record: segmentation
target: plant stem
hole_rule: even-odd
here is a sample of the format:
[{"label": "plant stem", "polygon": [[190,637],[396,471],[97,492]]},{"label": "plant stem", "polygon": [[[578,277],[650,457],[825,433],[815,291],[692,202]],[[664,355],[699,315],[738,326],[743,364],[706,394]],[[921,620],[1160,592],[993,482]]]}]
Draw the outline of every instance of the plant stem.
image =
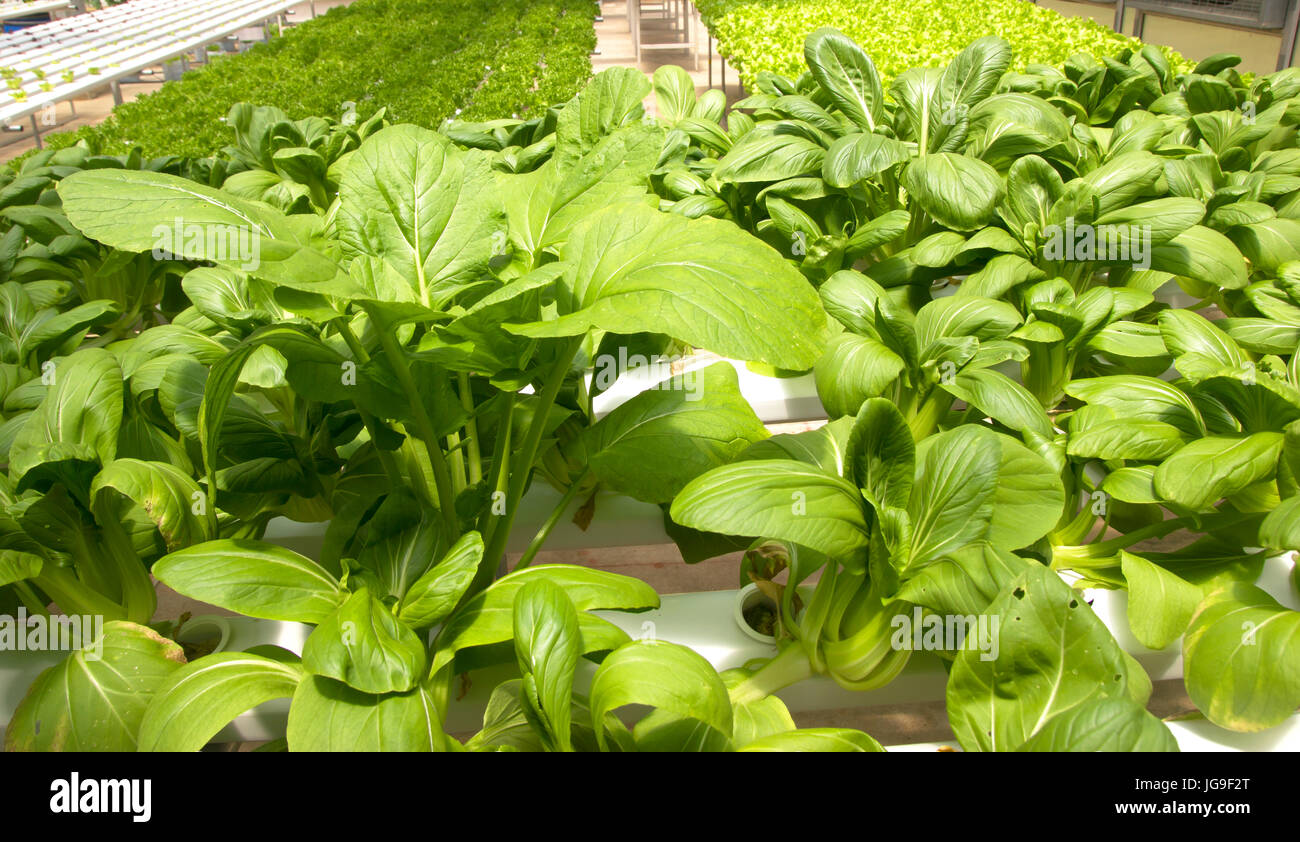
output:
[{"label": "plant stem", "polygon": [[929,395],[925,398],[916,414],[909,419],[909,426],[915,439],[918,443],[936,431],[940,420],[953,402],[953,398],[941,389],[937,388],[931,388]]},{"label": "plant stem", "polygon": [[157,607],[157,600],[152,581],[145,566],[140,560],[122,524],[112,517],[102,518],[101,532],[104,540],[103,547],[114,567],[121,590],[121,601],[127,620],[141,624],[147,623],[152,617]]},{"label": "plant stem", "polygon": [[431,420],[428,415],[422,396],[414,381],[402,349],[390,331],[379,331],[380,342],[409,401],[419,434],[428,455],[434,475],[440,511],[443,517],[448,541],[453,542],[460,537],[455,510],[455,501],[450,471]]},{"label": "plant stem", "polygon": [[[392,453],[381,448],[378,442],[378,421],[372,414],[354,403],[363,423],[369,434],[375,452],[386,475],[395,488],[403,487],[406,483],[397,465]],[[361,342],[344,319],[340,318],[332,322],[360,365],[370,361],[370,357]]]},{"label": "plant stem", "polygon": [[29,614],[38,615],[48,617],[49,611],[29,585],[24,581],[14,582],[15,591],[23,604],[27,609]]},{"label": "plant stem", "polygon": [[469,468],[469,484],[474,485],[482,480],[482,466],[480,446],[475,415],[475,407],[468,373],[462,372],[458,374],[459,395],[462,407],[470,414],[465,426],[468,452]]},{"label": "plant stem", "polygon": [[460,447],[461,441],[459,434],[454,432],[447,436],[447,446],[449,457],[449,465],[451,473],[454,493],[459,494],[466,486],[466,468],[464,455]]},{"label": "plant stem", "polygon": [[1097,520],[1097,516],[1093,514],[1090,496],[1084,496],[1081,502],[1080,507],[1074,516],[1052,535],[1054,543],[1059,542],[1065,545],[1074,545],[1086,540]]},{"label": "plant stem", "polygon": [[[504,494],[506,490],[503,486],[508,476],[510,445],[513,429],[513,410],[516,397],[514,393],[505,393],[504,398],[502,416],[498,425],[497,440],[494,447],[493,466],[494,475],[492,484],[493,498],[498,493]],[[490,543],[497,524],[492,518],[492,509],[495,504],[495,499],[479,514],[478,529],[486,544]]]},{"label": "plant stem", "polygon": [[584,340],[583,335],[572,338],[557,359],[555,366],[548,376],[539,395],[530,425],[510,478],[506,501],[506,511],[497,524],[469,593],[474,594],[490,585],[495,567],[503,556],[512,524],[535,462],[540,443],[545,431],[550,409],[554,404],[572,361]]},{"label": "plant stem", "polygon": [[539,529],[516,566],[516,570],[527,567],[538,552],[575,498],[583,482],[590,473],[590,467],[585,467],[581,474],[572,482],[559,502]]},{"label": "plant stem", "polygon": [[918,207],[909,208],[912,215],[909,220],[905,235],[903,242],[907,245],[913,245],[919,241],[921,233],[925,230],[928,224],[928,217],[926,213]]},{"label": "plant stem", "polygon": [[46,563],[34,581],[65,614],[86,614],[102,616],[105,621],[126,619],[126,613],[122,606],[83,584],[71,569],[61,567],[52,563]]},{"label": "plant stem", "polygon": [[1057,569],[1076,569],[1100,566],[1090,562],[1103,561],[1102,566],[1114,566],[1113,557],[1121,551],[1144,540],[1165,536],[1181,528],[1194,525],[1195,517],[1177,517],[1140,528],[1121,536],[1087,545],[1067,546],[1053,546],[1052,551],[1052,568]]},{"label": "plant stem", "polygon": [[729,694],[733,704],[757,701],[813,675],[812,666],[802,646],[796,643],[786,647],[774,658],[747,679],[732,689]]}]

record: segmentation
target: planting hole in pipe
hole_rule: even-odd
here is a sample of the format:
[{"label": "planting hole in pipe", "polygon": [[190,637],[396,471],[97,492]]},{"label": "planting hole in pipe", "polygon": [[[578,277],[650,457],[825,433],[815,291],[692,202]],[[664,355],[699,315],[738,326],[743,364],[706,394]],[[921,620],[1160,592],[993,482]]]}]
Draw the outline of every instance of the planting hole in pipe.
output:
[{"label": "planting hole in pipe", "polygon": [[192,618],[183,622],[175,639],[182,645],[187,662],[199,657],[223,651],[229,642],[231,635],[230,621],[223,617],[212,615]]},{"label": "planting hole in pipe", "polygon": [[773,600],[761,592],[755,584],[749,584],[738,592],[735,603],[734,617],[738,627],[748,636],[758,641],[766,643],[775,643],[775,632],[778,621],[778,607]]}]

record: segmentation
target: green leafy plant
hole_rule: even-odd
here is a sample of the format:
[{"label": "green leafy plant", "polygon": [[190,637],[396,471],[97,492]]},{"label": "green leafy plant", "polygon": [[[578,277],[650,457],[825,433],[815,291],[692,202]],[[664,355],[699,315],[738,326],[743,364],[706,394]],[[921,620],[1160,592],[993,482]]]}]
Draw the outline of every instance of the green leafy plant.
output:
[{"label": "green leafy plant", "polygon": [[[1086,17],[1068,17],[1053,10],[1014,0],[911,0],[905,4],[877,0],[704,0],[697,5],[723,56],[738,69],[748,91],[756,90],[765,72],[794,77],[803,71],[799,45],[807,34],[827,25],[839,28],[873,55],[885,78],[893,78],[912,68],[943,65],[980,35],[995,32],[1015,45],[1016,68],[1039,64],[1056,65],[1075,54],[1084,53],[1102,59],[1139,43]],[[1182,61],[1172,50],[1161,49],[1172,61]]]},{"label": "green leafy plant", "polygon": [[[751,703],[812,674],[825,673],[847,688],[869,690],[892,681],[912,657],[913,636],[899,636],[900,621],[933,612],[942,628],[946,616],[979,617],[992,630],[945,644],[953,663],[948,688],[948,711],[956,736],[967,750],[1066,749],[1086,722],[1092,739],[1120,750],[1174,749],[1174,740],[1164,725],[1142,709],[1150,692],[1149,678],[1119,647],[1104,626],[1055,574],[1023,552],[1045,536],[1060,519],[1065,496],[1057,473],[1048,462],[1014,438],[975,423],[917,440],[893,402],[875,397],[865,402],[857,416],[810,433],[775,438],[755,446],[738,461],[695,478],[674,501],[671,514],[678,523],[697,529],[735,535],[758,535],[787,543],[783,559],[767,573],[788,565],[791,576],[781,590],[781,627],[791,639],[778,656],[731,690],[733,700]],[[794,611],[794,588],[816,571],[821,576],[799,612]]]},{"label": "green leafy plant", "polygon": [[320,118],[290,121],[284,112],[276,108],[237,103],[225,120],[235,133],[235,144],[225,149],[223,155],[212,163],[211,182],[223,170],[226,174],[221,186],[233,195],[265,202],[288,212],[325,212],[337,195],[339,181],[350,154],[357,149],[363,140],[385,125],[382,109],[357,126]]},{"label": "green leafy plant", "polygon": [[[913,656],[895,626],[968,616],[994,624],[966,642],[928,646],[949,662],[948,717],[966,749],[1173,749],[1171,732],[1143,710],[1151,683],[1077,594],[1080,586],[1125,589],[1133,634],[1157,650],[1181,637],[1189,696],[1218,725],[1252,731],[1281,722],[1296,706],[1292,613],[1255,586],[1265,557],[1300,548],[1292,441],[1300,413],[1296,131],[1300,85],[1293,71],[1245,81],[1227,56],[1189,68],[1148,46],[1019,70],[1010,44],[982,37],[944,61],[882,75],[870,55],[839,31],[821,28],[803,41],[806,74],[765,74],[732,112],[678,69],[606,71],[564,106],[466,112],[435,130],[387,123],[377,105],[362,122],[238,103],[228,113],[222,150],[207,158],[106,158],[86,146],[41,153],[0,177],[0,448],[8,462],[0,491],[0,605],[83,609],[106,617],[105,648],[133,677],[121,686],[83,655],[69,657],[35,684],[6,737],[12,748],[198,748],[243,710],[271,698],[292,698],[289,748],[373,748],[578,750],[876,748],[856,732],[797,732],[774,691],[816,674],[862,690],[889,683]],[[687,560],[749,547],[740,574],[775,599],[780,654],[765,666],[721,675],[681,646],[632,640],[588,611],[648,609],[654,593],[619,577],[534,562],[568,511],[585,527],[611,492],[660,506]],[[698,348],[775,373],[811,371],[830,423],[808,434],[771,436],[742,396],[732,364],[671,366],[660,383],[599,416],[596,399],[640,357],[687,355]],[[315,626],[300,658],[272,648],[183,660],[175,624],[154,621],[149,572],[184,595],[251,616]],[[456,677],[486,664],[509,667],[478,734],[461,743],[444,732]],[[327,524],[317,559],[260,539],[272,518]],[[474,65],[480,98],[535,78],[536,56]],[[1077,233],[1144,253],[1061,252],[1060,234]],[[556,491],[533,534],[519,535],[521,509],[546,484]],[[632,703],[656,709],[634,722],[611,713]],[[507,548],[525,547],[513,573],[499,579]],[[1242,618],[1256,627],[1258,648],[1239,646]],[[79,727],[111,715],[113,729]]]},{"label": "green leafy plant", "polygon": [[[316,624],[299,658],[277,647],[208,655],[186,663],[178,648],[146,627],[116,622],[105,626],[103,668],[80,652],[70,659],[64,694],[52,692],[63,673],[47,672],[15,717],[6,747],[197,751],[241,712],[276,698],[292,699],[285,746],[291,751],[719,751],[884,751],[863,732],[833,728],[798,730],[782,702],[771,698],[759,706],[732,702],[726,690],[744,671],[718,674],[701,656],[684,647],[661,641],[635,640],[592,610],[640,611],[658,604],[656,593],[636,579],[567,565],[544,565],[511,574],[457,608],[456,603],[471,580],[484,545],[473,532],[409,586],[399,601],[381,600],[361,581],[340,582],[313,562],[282,549],[231,542],[174,554],[158,566],[168,582],[189,581],[216,602],[254,616],[295,619]],[[468,661],[477,666],[514,663],[518,676],[495,685],[479,731],[462,742],[444,731],[452,673]],[[653,708],[630,727],[615,713],[632,703]],[[209,575],[217,552],[237,564],[218,582]],[[83,692],[116,683],[110,669],[128,677],[124,693]],[[113,722],[111,727],[84,728],[95,716]],[[37,718],[47,723],[43,730],[30,727]]]},{"label": "green leafy plant", "polygon": [[[1104,524],[1122,531],[1086,544],[1053,547],[1052,566],[1082,574],[1087,581],[1128,589],[1130,623],[1139,642],[1160,650],[1182,635],[1188,693],[1213,722],[1234,730],[1255,731],[1275,725],[1290,716],[1300,695],[1290,669],[1297,654],[1287,641],[1297,616],[1255,586],[1267,555],[1296,549],[1295,445],[1300,428],[1300,395],[1293,362],[1247,351],[1217,325],[1190,311],[1162,312],[1158,328],[1181,376],[1173,382],[1135,375],[1074,380],[1066,390],[1084,404],[1069,417],[1068,455],[1098,468],[1101,478],[1095,498],[1104,501]],[[1140,543],[1180,531],[1189,529],[1196,539],[1177,549],[1147,550]],[[1241,683],[1257,681],[1262,672],[1270,677],[1258,692],[1243,692]]]},{"label": "green leafy plant", "polygon": [[[227,534],[280,512],[311,521],[332,518],[323,570],[369,591],[357,600],[400,600],[428,563],[473,535],[483,544],[456,599],[468,603],[490,586],[538,460],[576,431],[585,460],[573,474],[548,473],[569,490],[519,565],[525,568],[575,494],[590,494],[598,482],[653,503],[666,503],[691,478],[767,434],[741,397],[730,365],[703,372],[700,390],[664,389],[643,394],[596,423],[582,369],[624,338],[655,331],[735,356],[790,368],[811,366],[824,343],[824,315],[811,288],[769,248],[727,223],[664,214],[646,203],[647,175],[661,144],[661,131],[640,120],[649,82],[633,71],[610,71],[599,78],[559,114],[555,155],[537,170],[496,183],[485,152],[457,150],[444,135],[399,125],[371,134],[347,161],[328,228],[317,214],[291,214],[169,175],[106,170],[69,175],[57,187],[65,211],[81,232],[126,252],[156,247],[158,225],[211,226],[219,231],[251,229],[260,245],[260,261],[205,237],[177,237],[175,257],[215,263],[189,271],[182,284],[198,312],[188,320],[223,339],[221,354],[207,363],[172,359],[158,394],[183,435],[197,446],[208,535]],[[203,581],[218,582],[207,563],[201,581],[175,575],[173,554],[153,567],[159,578],[191,597],[216,600]],[[234,427],[256,421],[251,400],[281,409],[285,429]],[[183,553],[231,555],[230,545],[199,543]],[[142,212],[126,216],[111,210],[125,195]],[[287,491],[300,509],[281,509]]]},{"label": "green leafy plant", "polygon": [[210,156],[228,142],[222,120],[236,103],[247,102],[284,109],[293,119],[342,115],[345,103],[354,103],[357,120],[362,123],[384,108],[391,118],[433,127],[456,114],[495,118],[537,110],[572,97],[590,77],[594,6],[586,0],[563,0],[454,3],[419,0],[359,0],[305,22],[267,43],[255,45],[244,55],[221,57],[152,93],[117,108],[109,120],[97,126],[49,136],[46,141],[55,148],[86,140],[95,150],[119,155],[139,145],[147,155]]}]

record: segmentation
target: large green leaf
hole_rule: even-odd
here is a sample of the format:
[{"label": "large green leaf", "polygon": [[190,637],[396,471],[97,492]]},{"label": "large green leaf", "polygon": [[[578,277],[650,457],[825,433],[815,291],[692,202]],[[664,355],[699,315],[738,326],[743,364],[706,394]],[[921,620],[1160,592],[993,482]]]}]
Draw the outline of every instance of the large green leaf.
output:
[{"label": "large green leaf", "polygon": [[597,327],[619,334],[666,333],[689,344],[739,359],[766,362],[778,367],[801,371],[812,367],[824,344],[825,317],[814,289],[778,253],[728,222],[705,218],[695,220],[659,212],[640,204],[623,204],[596,215],[574,231],[560,256],[574,268],[557,320],[511,326],[516,333],[537,337],[577,336]]},{"label": "large green leaf", "polygon": [[484,548],[482,538],[478,532],[470,532],[460,538],[435,565],[422,574],[406,591],[401,600],[397,616],[404,623],[413,628],[422,628],[433,624],[447,617],[459,602],[470,585],[482,559]]},{"label": "large green leaf", "polygon": [[[796,725],[785,703],[776,694],[759,698],[742,700],[732,699],[733,719],[731,746],[737,750],[759,739],[795,729]],[[720,674],[724,684],[730,692],[742,685],[753,675],[753,671],[741,668],[726,671]]]},{"label": "large green leaf", "polygon": [[936,299],[927,304],[918,312],[915,325],[916,347],[922,362],[935,357],[944,348],[941,340],[973,337],[982,342],[1004,339],[1023,321],[1016,309],[1006,302],[982,297],[954,296]]},{"label": "large green leaf", "polygon": [[91,484],[91,498],[99,517],[116,517],[119,513],[112,505],[114,496],[119,495],[129,501],[157,528],[167,551],[174,551],[211,539],[208,519],[196,513],[201,496],[200,487],[188,474],[166,463],[127,459],[118,459],[108,463]]},{"label": "large green leaf", "polygon": [[1233,494],[1275,474],[1284,436],[1280,433],[1262,432],[1242,437],[1210,436],[1188,443],[1167,459],[1157,468],[1154,478],[1155,489],[1163,498],[1195,510],[1205,510],[1222,498]]},{"label": "large green leaf", "polygon": [[210,741],[224,726],[241,714],[269,700],[292,696],[304,674],[299,666],[248,653],[223,652],[201,658],[172,673],[153,698],[140,725],[139,746],[140,751],[197,751]]},{"label": "large green leaf", "polygon": [[770,134],[751,132],[733,146],[720,161],[715,174],[718,179],[737,183],[772,182],[821,173],[827,150],[804,137],[790,134]]},{"label": "large green leaf", "polygon": [[505,197],[510,242],[530,258],[532,265],[538,265],[545,251],[552,251],[565,241],[575,226],[606,207],[646,194],[646,177],[655,166],[663,145],[661,132],[638,123],[597,139],[593,148],[566,156],[562,147],[552,159],[534,172],[521,175],[498,174],[498,183]]},{"label": "large green leaf", "polygon": [[915,463],[915,446],[911,432],[904,418],[892,402],[882,398],[874,398],[865,402],[857,415],[849,441],[846,462],[846,478],[860,487],[868,500],[878,509],[888,506],[897,509],[906,509],[914,483]]},{"label": "large green leaf", "polygon": [[832,728],[810,728],[777,733],[752,741],[737,749],[739,751],[754,752],[884,752],[885,748],[867,734],[850,729]]},{"label": "large green leaf", "polygon": [[574,674],[582,651],[582,640],[576,608],[560,587],[547,579],[536,579],[524,585],[516,595],[513,611],[513,634],[516,657],[523,677],[522,689],[523,697],[533,713],[544,724],[549,739],[558,750],[570,750],[572,746],[571,725]]},{"label": "large green leaf", "polygon": [[1151,248],[1150,269],[1169,273],[1216,287],[1239,289],[1247,285],[1248,273],[1245,259],[1232,241],[1222,234],[1204,226],[1195,225],[1168,242]]},{"label": "large green leaf", "polygon": [[942,225],[960,231],[972,231],[986,225],[991,219],[1004,191],[1002,179],[995,169],[982,161],[953,153],[935,153],[913,161],[903,173],[902,183],[912,200]]},{"label": "large green leaf", "polygon": [[15,712],[5,735],[5,751],[135,751],[139,727],[153,698],[185,661],[181,647],[145,626],[122,621],[104,623],[102,637],[40,674]]},{"label": "large green leaf", "polygon": [[1041,230],[1047,226],[1050,209],[1064,191],[1064,185],[1060,175],[1047,161],[1036,155],[1027,155],[1016,160],[1008,170],[1006,196],[999,210],[1002,217],[1009,225],[1013,233],[1022,233],[1026,225],[1033,223]]},{"label": "large green leaf", "polygon": [[1158,421],[1117,418],[1090,424],[1084,429],[1070,435],[1067,446],[1068,455],[1076,457],[1107,460],[1117,459],[1161,460],[1173,454],[1186,443],[1185,437],[1177,427]]},{"label": "large green leaf", "polygon": [[1157,378],[1137,375],[1114,375],[1071,381],[1065,388],[1066,393],[1087,403],[1108,407],[1120,418],[1157,421],[1172,425],[1189,436],[1202,436],[1205,432],[1205,425],[1196,406],[1186,394],[1176,387]]},{"label": "large green leaf", "polygon": [[[988,618],[997,620],[997,657],[970,644],[958,656],[952,668],[947,688],[947,709],[952,729],[966,750],[1014,751],[1022,746],[1055,719],[1097,699],[1127,698],[1127,667],[1122,650],[1080,595],[1072,591],[1051,569],[1034,564],[1001,593],[987,609]],[[1124,720],[1115,720],[1110,727],[1123,728]]]},{"label": "large green leaf", "polygon": [[653,83],[659,120],[672,127],[685,117],[691,116],[697,101],[694,82],[684,68],[669,64],[657,67],[653,75]]},{"label": "large green leaf", "polygon": [[957,551],[911,575],[901,585],[896,595],[898,599],[925,607],[936,613],[949,616],[979,615],[985,612],[991,602],[1030,565],[1037,563],[991,546],[986,542],[979,542]]},{"label": "large green leaf", "polygon": [[872,61],[859,46],[841,32],[833,28],[823,27],[807,36],[804,47],[804,56],[813,77],[840,111],[863,131],[872,132],[883,119],[885,104],[880,77]]},{"label": "large green leaf", "polygon": [[36,353],[42,354],[55,350],[70,338],[92,327],[110,323],[121,315],[113,301],[100,300],[65,309],[60,312],[49,310],[42,311],[22,328],[22,333],[17,337],[20,356]]},{"label": "large green leaf", "polygon": [[1280,550],[1300,550],[1300,494],[1287,499],[1266,517],[1260,527],[1260,541],[1263,546]]},{"label": "large green leaf", "polygon": [[918,568],[978,540],[987,534],[993,516],[1001,456],[1000,443],[996,434],[982,427],[965,426],[925,439],[917,456],[916,475],[908,507],[913,524],[911,564]]},{"label": "large green leaf", "polygon": [[935,112],[941,119],[931,122],[930,150],[955,149],[954,140],[960,140],[962,119],[942,119],[944,113],[961,117],[995,92],[1012,59],[1012,49],[1008,42],[996,36],[986,36],[972,41],[944,68],[938,87],[939,108]]},{"label": "large green leaf", "polygon": [[335,578],[316,562],[283,547],[264,542],[241,539],[219,539],[170,553],[154,565],[153,572],[159,580],[186,596],[252,617],[317,624],[327,620],[345,600],[346,595]]},{"label": "large green leaf", "polygon": [[[852,270],[842,270],[835,273],[822,284],[818,291],[827,312],[854,333],[880,338],[876,327],[877,307],[889,308],[886,290],[869,277]],[[900,235],[905,228],[909,217],[902,211],[890,214],[902,214],[894,220],[903,227],[897,230]],[[890,215],[876,219],[880,222]]]},{"label": "large green leaf", "polygon": [[1202,316],[1190,310],[1169,309],[1161,312],[1158,318],[1161,335],[1170,353],[1177,357],[1190,353],[1200,354],[1211,359],[1225,367],[1241,368],[1251,362],[1250,358],[1231,337]]},{"label": "large green leaf", "polygon": [[907,364],[887,346],[873,337],[842,333],[831,339],[826,351],[814,368],[815,380],[819,397],[831,418],[855,415],[866,400],[880,395],[897,380]]},{"label": "large green leaf", "polygon": [[856,420],[852,417],[844,417],[813,429],[797,433],[786,433],[775,435],[751,446],[742,454],[743,459],[761,460],[770,459],[791,459],[816,467],[833,476],[848,476],[846,471],[848,444]]},{"label": "large green leaf", "polygon": [[1300,220],[1285,218],[1265,219],[1253,224],[1236,226],[1228,230],[1228,236],[1256,270],[1271,273],[1276,273],[1283,264],[1300,259]]},{"label": "large green leaf", "polygon": [[619,129],[638,123],[644,112],[642,102],[653,86],[643,73],[633,68],[613,67],[602,71],[560,111],[556,125],[557,157],[566,162],[600,147],[607,137],[617,134]]},{"label": "large green leaf", "polygon": [[22,425],[10,448],[9,474],[20,488],[57,481],[77,487],[72,477],[84,472],[84,466],[90,466],[89,474],[96,473],[94,466],[108,464],[115,456],[123,409],[123,380],[116,358],[106,350],[90,348],[82,350],[62,360],[53,370],[53,378],[41,403]]},{"label": "large green leaf", "polygon": [[910,160],[912,152],[906,144],[887,136],[870,133],[855,133],[838,139],[825,154],[821,173],[827,184],[839,188],[848,188],[896,165]]},{"label": "large green leaf", "polygon": [[1038,400],[1026,389],[1005,375],[991,369],[960,370],[950,382],[941,381],[939,387],[1005,426],[1021,434],[1031,432],[1042,437],[1050,437],[1055,434],[1052,425]]},{"label": "large green leaf", "polygon": [[369,137],[352,156],[339,186],[338,233],[347,254],[379,257],[400,271],[425,306],[436,306],[448,286],[479,280],[493,254],[493,234],[506,226],[486,153],[477,150],[459,151],[445,135],[409,124],[386,128]]},{"label": "large green leaf", "polygon": [[1300,612],[1287,610],[1265,592],[1251,585],[1238,583],[1210,595],[1199,607],[1184,638],[1185,681],[1189,696],[1214,724],[1236,731],[1254,732],[1277,725],[1292,716],[1300,702]]},{"label": "large green leaf", "polygon": [[994,506],[987,536],[989,543],[1002,550],[1014,550],[1028,547],[1054,529],[1064,512],[1066,494],[1059,474],[1043,457],[1012,437],[1002,434],[995,434],[1000,446],[1000,460]]},{"label": "large green leaf", "polygon": [[860,491],[844,480],[804,463],[791,460],[767,459],[741,462],[715,469],[690,482],[673,502],[670,513],[675,522],[701,531],[783,539],[844,560],[867,546],[869,536]]},{"label": "large green leaf", "polygon": [[650,503],[669,503],[688,481],[710,469],[733,461],[747,446],[769,436],[765,428],[740,392],[734,367],[722,361],[699,371],[676,376],[640,393],[611,412],[585,434],[590,466],[602,483],[619,492]]},{"label": "large green leaf", "polygon": [[[886,213],[858,226],[845,245],[845,255],[854,258],[869,254],[872,250],[896,240],[904,234],[910,222],[910,214],[904,210],[897,210]],[[825,283],[821,289],[825,290]]]},{"label": "large green leaf", "polygon": [[43,567],[44,561],[42,557],[33,553],[9,549],[0,550],[0,586],[7,585],[36,577]]},{"label": "large green leaf", "polygon": [[732,730],[732,710],[726,687],[712,666],[702,657],[686,647],[664,641],[639,640],[629,643],[610,654],[601,664],[592,681],[589,698],[593,726],[602,747],[608,742],[603,724],[606,714],[628,704],[646,705],[679,716],[697,720],[729,738]]},{"label": "large green leaf", "polygon": [[[266,205],[248,201],[180,177],[155,172],[114,169],[92,169],[76,173],[60,181],[58,191],[69,220],[91,238],[123,251],[142,252],[160,249],[189,259],[210,260],[239,271],[247,271],[292,289],[346,298],[358,296],[361,292],[333,260],[313,247],[303,233],[304,226]],[[131,213],[121,213],[125,203],[130,205]]]},{"label": "large green leaf", "polygon": [[190,270],[182,280],[182,288],[196,309],[209,319],[230,330],[244,331],[282,317],[282,310],[274,301],[268,284],[229,268],[204,266]]}]

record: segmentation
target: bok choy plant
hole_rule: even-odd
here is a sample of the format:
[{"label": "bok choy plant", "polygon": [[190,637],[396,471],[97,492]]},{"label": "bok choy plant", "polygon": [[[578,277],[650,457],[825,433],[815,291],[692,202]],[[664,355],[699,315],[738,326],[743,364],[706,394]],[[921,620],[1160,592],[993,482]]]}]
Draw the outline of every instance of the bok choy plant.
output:
[{"label": "bok choy plant", "polygon": [[[256,617],[292,619],[337,627],[354,614],[381,618],[394,652],[380,679],[355,678],[355,652],[307,658],[314,675],[349,686],[363,709],[384,693],[411,693],[417,682],[441,682],[436,704],[445,703],[446,663],[434,663],[415,631],[402,632],[400,612],[428,586],[454,596],[415,627],[423,630],[485,592],[498,572],[520,504],[540,461],[568,435],[583,458],[561,501],[519,564],[525,569],[575,495],[589,493],[596,482],[647,501],[666,504],[687,481],[768,435],[741,397],[730,365],[704,371],[696,389],[664,388],[644,393],[596,423],[583,372],[603,350],[648,333],[783,368],[809,368],[824,347],[825,317],[814,291],[773,250],[726,222],[661,213],[646,190],[663,131],[640,118],[649,83],[639,73],[609,71],[560,112],[552,158],[528,174],[493,172],[486,151],[457,149],[444,135],[410,126],[390,127],[371,134],[349,158],[327,214],[292,213],[169,175],[100,170],[68,176],[58,188],[67,216],[88,238],[129,253],[155,249],[165,231],[174,256],[209,263],[185,274],[184,288],[195,304],[190,330],[216,343],[220,352],[204,366],[178,358],[163,366],[158,397],[181,435],[196,445],[196,502],[203,530],[152,566],[155,576],[183,594]],[[319,562],[252,538],[276,514],[331,522]],[[281,578],[295,572],[354,591],[343,616],[299,611],[283,600]],[[455,586],[443,582],[440,558],[457,559]],[[117,212],[125,196],[136,213]]]},{"label": "bok choy plant", "polygon": [[[1061,518],[1065,496],[1057,470],[1014,437],[974,422],[915,441],[904,415],[886,398],[865,400],[856,418],[846,418],[813,432],[761,442],[733,464],[714,469],[690,482],[672,504],[673,519],[693,528],[738,535],[757,535],[783,542],[791,576],[782,590],[780,626],[790,639],[776,657],[730,690],[734,701],[749,704],[812,674],[826,674],[848,689],[872,689],[892,681],[910,658],[921,631],[900,634],[916,616],[967,617],[977,626],[960,640],[940,638],[937,648],[952,661],[947,700],[950,721],[961,744],[969,750],[1078,749],[1080,740],[1113,749],[1170,749],[1176,747],[1166,727],[1143,709],[1151,690],[1150,680],[1079,597],[1028,552]],[[821,575],[800,610],[794,611],[794,589],[814,573]]]},{"label": "bok choy plant", "polygon": [[[251,604],[241,600],[229,583],[209,587],[256,614],[271,610],[316,624],[299,660],[281,650],[207,655],[174,671],[159,685],[139,727],[141,750],[196,750],[241,711],[274,698],[292,696],[286,744],[289,750],[535,751],[884,750],[866,734],[845,729],[797,729],[782,702],[772,698],[757,705],[733,702],[726,691],[733,674],[719,675],[700,655],[675,643],[631,639],[615,625],[591,612],[596,609],[641,610],[658,605],[656,593],[640,581],[615,574],[565,565],[540,565],[509,574],[461,605],[456,604],[473,579],[484,545],[472,532],[414,583],[399,605],[386,605],[361,578],[340,583],[313,562],[281,553],[278,577],[265,577]],[[520,675],[494,687],[480,730],[461,741],[443,730],[453,674],[470,667],[513,662]],[[212,561],[201,546],[163,561],[171,577],[203,574]],[[631,703],[654,709],[629,728],[613,713]],[[420,638],[438,623],[430,647]]]},{"label": "bok choy plant", "polygon": [[[1101,475],[1094,501],[1103,510],[1105,527],[1092,543],[1052,547],[1052,566],[1084,575],[1086,581],[1128,590],[1128,617],[1136,638],[1149,648],[1164,649],[1181,635],[1187,690],[1194,702],[1216,725],[1251,732],[1276,725],[1292,714],[1300,697],[1292,668],[1300,654],[1293,642],[1300,612],[1289,610],[1255,585],[1267,556],[1297,549],[1296,458],[1300,432],[1300,390],[1295,361],[1249,351],[1216,324],[1190,311],[1168,310],[1160,315],[1159,328],[1180,376],[1174,382],[1138,375],[1087,378],[1071,382],[1066,390],[1082,404],[1068,417],[1068,454]],[[1150,549],[1149,541],[1178,533],[1192,536],[1176,548]]]}]

